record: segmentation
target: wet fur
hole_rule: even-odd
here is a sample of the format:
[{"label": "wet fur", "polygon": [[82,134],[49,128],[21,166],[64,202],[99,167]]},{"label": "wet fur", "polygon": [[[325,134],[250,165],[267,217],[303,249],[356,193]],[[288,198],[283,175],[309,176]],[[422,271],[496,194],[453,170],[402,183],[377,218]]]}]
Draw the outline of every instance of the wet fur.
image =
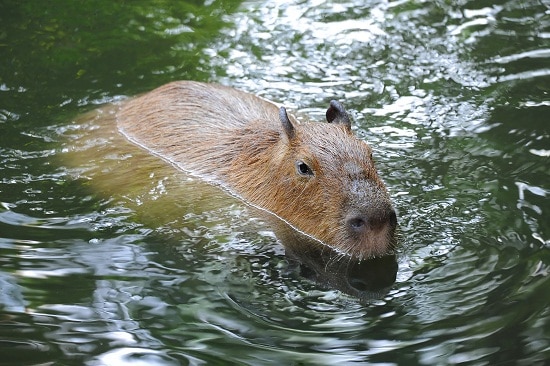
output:
[{"label": "wet fur", "polygon": [[[277,215],[299,230],[328,245],[339,253],[358,258],[364,258],[386,254],[394,247],[393,227],[383,228],[366,237],[353,238],[343,226],[346,214],[351,211],[376,212],[391,209],[391,203],[383,183],[376,172],[370,147],[352,134],[349,123],[327,123],[307,122],[299,124],[292,116],[288,117],[294,129],[291,134],[280,121],[278,107],[272,103],[247,93],[219,85],[194,82],[173,82],[125,103],[117,115],[118,128],[128,139],[180,168],[223,186],[247,202]],[[315,177],[305,177],[296,173],[296,160],[303,160],[315,173]]]}]

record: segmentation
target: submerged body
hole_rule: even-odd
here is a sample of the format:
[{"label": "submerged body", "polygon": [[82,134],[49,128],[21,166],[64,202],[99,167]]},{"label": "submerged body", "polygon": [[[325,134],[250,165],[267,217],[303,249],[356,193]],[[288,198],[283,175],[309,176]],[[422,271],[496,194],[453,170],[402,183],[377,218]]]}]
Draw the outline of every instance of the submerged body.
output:
[{"label": "submerged body", "polygon": [[327,123],[308,122],[300,123],[288,116],[285,109],[253,95],[220,85],[182,81],[168,84],[123,104],[116,117],[119,130],[132,142],[168,161],[179,168],[222,186],[251,205],[274,214],[300,232],[328,246],[337,252],[358,259],[380,256],[390,253],[395,243],[396,216],[385,187],[375,169],[370,147],[353,135],[349,118],[342,106],[334,100],[327,111]]}]

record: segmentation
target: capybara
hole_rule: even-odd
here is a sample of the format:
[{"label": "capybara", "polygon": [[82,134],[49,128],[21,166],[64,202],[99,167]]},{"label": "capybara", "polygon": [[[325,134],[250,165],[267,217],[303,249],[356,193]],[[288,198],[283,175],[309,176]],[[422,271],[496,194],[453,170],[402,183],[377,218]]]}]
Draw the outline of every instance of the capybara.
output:
[{"label": "capybara", "polygon": [[300,232],[331,248],[337,253],[360,260],[385,255],[393,251],[395,244],[396,215],[385,186],[376,171],[370,147],[352,133],[350,118],[339,101],[331,101],[326,113],[327,123],[315,122],[299,122],[292,116],[287,114],[286,109],[254,95],[221,85],[188,81],[171,82],[123,104],[116,117],[118,128],[127,139],[185,171],[221,186],[250,205],[273,214]]}]

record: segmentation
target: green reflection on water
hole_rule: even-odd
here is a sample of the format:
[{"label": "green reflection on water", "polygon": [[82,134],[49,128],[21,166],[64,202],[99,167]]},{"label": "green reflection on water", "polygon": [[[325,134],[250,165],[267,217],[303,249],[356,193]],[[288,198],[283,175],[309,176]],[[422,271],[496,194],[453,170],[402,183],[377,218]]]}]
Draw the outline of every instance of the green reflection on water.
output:
[{"label": "green reflection on water", "polygon": [[38,105],[63,102],[62,96],[78,97],[78,90],[87,90],[79,96],[90,99],[102,94],[106,89],[116,93],[117,88],[124,87],[123,92],[133,94],[175,79],[208,79],[212,72],[206,59],[198,50],[205,47],[218,37],[221,29],[230,26],[224,17],[237,9],[240,1],[211,1],[206,5],[200,2],[182,1],[118,2],[105,1],[83,2],[74,1],[32,2],[4,1],[0,5],[0,19],[3,23],[0,48],[6,57],[2,57],[1,66],[3,70],[0,81],[10,88],[26,88],[29,96],[40,101]]},{"label": "green reflection on water", "polygon": [[[54,361],[75,364],[133,353],[134,360],[147,351],[158,352],[156,360],[269,363],[273,360],[319,364],[358,361],[428,364],[465,361],[492,364],[514,360],[544,363],[550,342],[548,305],[548,211],[549,152],[547,51],[549,26],[547,5],[538,1],[392,2],[247,2],[241,9],[238,2],[150,2],[4,1],[0,3],[0,203],[0,261],[3,274],[2,302],[14,311],[2,313],[0,352],[16,364]],[[401,277],[389,296],[367,307],[334,291],[325,291],[292,271],[273,238],[255,225],[248,232],[241,213],[230,209],[168,218],[183,211],[179,202],[159,202],[143,217],[127,207],[123,195],[107,198],[92,190],[87,179],[74,180],[71,168],[54,163],[60,152],[61,129],[70,128],[74,115],[121,95],[133,95],[177,78],[220,81],[268,96],[321,118],[327,100],[336,96],[356,115],[355,124],[375,148],[375,156],[398,205],[403,239]],[[154,212],[166,211],[162,221]]]}]

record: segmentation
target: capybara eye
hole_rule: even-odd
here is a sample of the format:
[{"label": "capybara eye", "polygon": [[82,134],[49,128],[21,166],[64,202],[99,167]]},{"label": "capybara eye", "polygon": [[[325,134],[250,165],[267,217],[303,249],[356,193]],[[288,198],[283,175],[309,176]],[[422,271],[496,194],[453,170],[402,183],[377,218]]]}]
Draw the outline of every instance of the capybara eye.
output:
[{"label": "capybara eye", "polygon": [[299,159],[296,163],[296,168],[298,173],[303,176],[313,176],[314,174],[310,167],[304,162],[300,160]]}]

